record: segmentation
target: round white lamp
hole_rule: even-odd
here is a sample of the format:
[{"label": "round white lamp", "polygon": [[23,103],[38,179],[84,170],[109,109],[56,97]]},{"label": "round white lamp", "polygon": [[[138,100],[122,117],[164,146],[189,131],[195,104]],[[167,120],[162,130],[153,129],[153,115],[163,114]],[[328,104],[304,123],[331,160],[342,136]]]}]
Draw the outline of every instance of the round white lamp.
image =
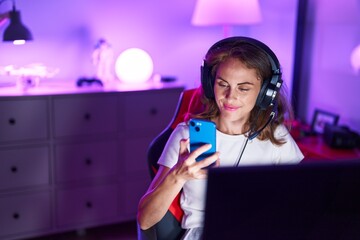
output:
[{"label": "round white lamp", "polygon": [[127,83],[141,83],[145,82],[150,79],[153,73],[153,62],[150,55],[145,51],[141,49],[137,48],[131,48],[122,52],[118,57],[115,64],[115,70],[116,74],[120,81]]}]

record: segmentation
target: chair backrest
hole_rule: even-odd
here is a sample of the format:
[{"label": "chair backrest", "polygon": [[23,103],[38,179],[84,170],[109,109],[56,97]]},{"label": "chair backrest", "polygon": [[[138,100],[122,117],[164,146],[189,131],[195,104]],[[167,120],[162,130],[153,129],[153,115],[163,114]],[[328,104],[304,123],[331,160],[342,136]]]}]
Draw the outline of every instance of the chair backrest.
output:
[{"label": "chair backrest", "polygon": [[174,115],[172,119],[168,125],[150,144],[148,150],[147,156],[150,174],[152,179],[155,176],[156,172],[159,167],[157,163],[158,160],[166,143],[172,132],[181,121],[182,123],[185,119],[187,113],[195,113],[201,109],[201,103],[199,97],[199,93],[198,89],[187,89],[189,90],[184,90],[180,96]]},{"label": "chair backrest", "polygon": [[[149,171],[152,179],[155,176],[159,166],[157,162],[169,137],[177,125],[185,120],[187,113],[196,113],[201,109],[202,105],[200,101],[198,89],[189,89],[183,91],[179,98],[178,104],[174,115],[171,121],[165,129],[150,143],[147,154]],[[180,195],[179,193],[171,205],[168,211],[162,220],[155,225],[153,229],[146,232],[153,237],[144,239],[157,239],[157,240],[164,239],[168,240],[175,239],[180,239],[184,232],[180,224],[183,214],[183,212],[180,206]],[[151,231],[155,231],[155,233],[150,233]],[[140,234],[145,232],[141,232]],[[141,239],[145,238],[138,238]]]}]

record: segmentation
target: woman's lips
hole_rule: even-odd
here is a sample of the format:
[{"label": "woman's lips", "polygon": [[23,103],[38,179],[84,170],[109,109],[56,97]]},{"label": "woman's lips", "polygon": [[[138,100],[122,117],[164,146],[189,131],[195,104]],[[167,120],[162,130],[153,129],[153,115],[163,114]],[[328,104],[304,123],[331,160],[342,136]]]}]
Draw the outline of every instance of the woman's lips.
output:
[{"label": "woman's lips", "polygon": [[235,111],[239,108],[238,107],[225,104],[223,105],[225,110],[230,111]]}]

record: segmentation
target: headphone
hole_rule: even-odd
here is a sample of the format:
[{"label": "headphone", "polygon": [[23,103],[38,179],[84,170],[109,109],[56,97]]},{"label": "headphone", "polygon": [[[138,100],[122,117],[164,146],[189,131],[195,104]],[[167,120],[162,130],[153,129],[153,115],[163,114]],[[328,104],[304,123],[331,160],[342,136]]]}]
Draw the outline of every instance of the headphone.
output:
[{"label": "headphone", "polygon": [[[244,43],[249,44],[259,49],[264,52],[267,56],[271,64],[272,74],[271,78],[264,79],[258,96],[256,101],[256,105],[262,110],[266,109],[270,106],[274,105],[275,98],[281,87],[283,81],[281,78],[281,73],[279,61],[273,51],[265,44],[258,40],[252,38],[236,36],[237,37],[232,37],[226,38],[217,42],[211,46],[206,55],[212,52],[225,46],[234,47],[238,46],[238,44]],[[215,78],[211,74],[212,70],[212,66],[208,65],[204,59],[201,69],[201,84],[204,91],[205,96],[210,99],[214,99],[214,84]]]}]

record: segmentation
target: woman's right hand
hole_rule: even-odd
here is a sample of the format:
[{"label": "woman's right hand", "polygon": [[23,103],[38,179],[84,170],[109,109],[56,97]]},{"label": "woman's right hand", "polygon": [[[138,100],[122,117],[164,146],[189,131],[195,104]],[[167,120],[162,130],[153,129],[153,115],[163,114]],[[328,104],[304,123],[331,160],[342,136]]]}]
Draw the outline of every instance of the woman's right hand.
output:
[{"label": "woman's right hand", "polygon": [[196,158],[211,148],[211,144],[207,144],[203,145],[190,153],[188,150],[189,143],[189,139],[181,139],[180,144],[179,159],[177,163],[171,170],[172,174],[174,174],[180,179],[184,181],[184,183],[189,180],[196,179],[203,179],[207,177],[207,171],[206,167],[207,167],[213,163],[216,162],[214,167],[219,166],[219,153],[217,152],[204,159],[200,161],[196,161]]},{"label": "woman's right hand", "polygon": [[137,219],[141,229],[146,230],[158,222],[166,213],[172,201],[181,190],[186,181],[194,179],[203,179],[207,177],[207,169],[203,169],[216,161],[218,163],[214,166],[219,165],[219,159],[218,161],[219,154],[215,153],[199,162],[195,160],[199,155],[211,148],[211,144],[204,145],[189,154],[188,150],[189,140],[180,140],[180,148],[178,162],[171,169],[161,165],[147,192],[140,200]]}]

